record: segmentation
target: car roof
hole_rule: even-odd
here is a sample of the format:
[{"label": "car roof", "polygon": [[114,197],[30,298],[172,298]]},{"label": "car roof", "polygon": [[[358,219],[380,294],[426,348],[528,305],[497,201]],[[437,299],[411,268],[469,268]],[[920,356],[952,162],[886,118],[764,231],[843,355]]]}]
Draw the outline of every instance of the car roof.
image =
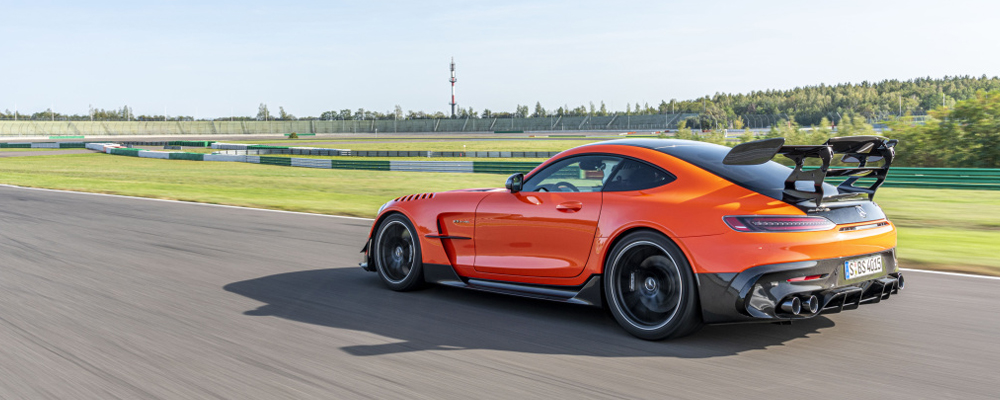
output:
[{"label": "car roof", "polygon": [[[757,165],[726,165],[722,161],[732,148],[725,146],[711,143],[677,139],[645,139],[634,138],[605,141],[586,145],[619,145],[645,148],[661,152],[691,164],[743,187],[779,200],[783,198],[783,193],[785,182],[792,170],[774,161],[770,161]],[[824,191],[833,194],[839,193],[834,186],[824,183]],[[795,182],[798,186],[807,182]]]},{"label": "car roof", "polygon": [[675,157],[705,169],[708,164],[720,164],[730,148],[726,146],[704,142],[676,139],[631,138],[633,139],[621,139],[597,142],[588,145],[621,145],[645,148],[655,150]]}]

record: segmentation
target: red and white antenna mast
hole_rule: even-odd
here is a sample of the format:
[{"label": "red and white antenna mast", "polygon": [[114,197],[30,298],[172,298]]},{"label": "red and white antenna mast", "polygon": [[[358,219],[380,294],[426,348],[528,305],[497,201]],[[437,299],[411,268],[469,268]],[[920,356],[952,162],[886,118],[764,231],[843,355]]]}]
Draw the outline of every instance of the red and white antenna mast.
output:
[{"label": "red and white antenna mast", "polygon": [[456,105],[455,96],[455,85],[456,79],[454,58],[452,58],[450,65],[450,78],[449,80],[451,84],[451,102],[449,103],[451,106],[451,118],[456,118],[456,114],[455,109]]}]

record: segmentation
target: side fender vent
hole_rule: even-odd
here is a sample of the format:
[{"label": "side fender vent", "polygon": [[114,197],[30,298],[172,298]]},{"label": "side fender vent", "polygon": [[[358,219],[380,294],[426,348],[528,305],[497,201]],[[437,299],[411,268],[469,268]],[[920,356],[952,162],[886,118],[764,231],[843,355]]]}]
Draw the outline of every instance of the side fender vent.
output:
[{"label": "side fender vent", "polygon": [[422,193],[420,194],[416,194],[405,196],[400,197],[394,200],[401,202],[418,200],[429,199],[433,198],[435,195],[435,193]]}]

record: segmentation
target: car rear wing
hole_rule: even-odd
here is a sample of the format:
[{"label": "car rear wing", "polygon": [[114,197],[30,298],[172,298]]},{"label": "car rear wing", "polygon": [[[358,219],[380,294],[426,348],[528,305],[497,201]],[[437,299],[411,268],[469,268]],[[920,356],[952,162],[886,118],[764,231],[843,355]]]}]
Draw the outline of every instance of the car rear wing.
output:
[{"label": "car rear wing", "polygon": [[[879,136],[851,136],[832,138],[822,145],[784,145],[784,138],[765,139],[744,143],[736,146],[725,156],[723,163],[727,165],[756,165],[765,163],[780,153],[795,162],[795,167],[786,180],[783,192],[785,201],[800,202],[812,199],[818,208],[824,198],[822,185],[826,177],[848,177],[837,187],[839,194],[865,193],[871,199],[884,181],[894,157],[894,148],[898,141]],[[857,163],[857,167],[841,168],[829,168],[833,157],[838,154],[843,155],[841,161],[847,163]],[[806,158],[819,158],[823,164],[817,169],[806,171],[802,169]],[[814,184],[812,191],[798,189],[795,183],[800,181],[810,181]],[[853,186],[861,178],[874,178],[875,182],[869,186]],[[868,163],[873,163],[883,161],[882,165],[877,167],[869,167]]]}]

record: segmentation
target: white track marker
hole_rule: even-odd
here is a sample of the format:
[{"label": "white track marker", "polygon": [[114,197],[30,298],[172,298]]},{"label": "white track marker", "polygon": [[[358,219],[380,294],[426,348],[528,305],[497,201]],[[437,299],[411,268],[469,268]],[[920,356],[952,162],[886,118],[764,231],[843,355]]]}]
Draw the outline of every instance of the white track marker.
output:
[{"label": "white track marker", "polygon": [[974,278],[994,280],[1000,280],[1000,277],[992,276],[978,275],[962,273],[948,272],[941,271],[925,270],[904,268],[900,268],[900,271],[911,272],[946,275],[960,277]]},{"label": "white track marker", "polygon": [[331,215],[323,214],[300,212],[247,207],[239,206],[204,203],[189,201],[172,200],[140,197],[110,194],[86,192],[40,188],[26,187],[4,184],[0,184],[0,187],[62,193],[99,196],[141,200],[194,205],[249,210],[302,215],[368,221],[373,221],[373,219],[356,217]]}]

